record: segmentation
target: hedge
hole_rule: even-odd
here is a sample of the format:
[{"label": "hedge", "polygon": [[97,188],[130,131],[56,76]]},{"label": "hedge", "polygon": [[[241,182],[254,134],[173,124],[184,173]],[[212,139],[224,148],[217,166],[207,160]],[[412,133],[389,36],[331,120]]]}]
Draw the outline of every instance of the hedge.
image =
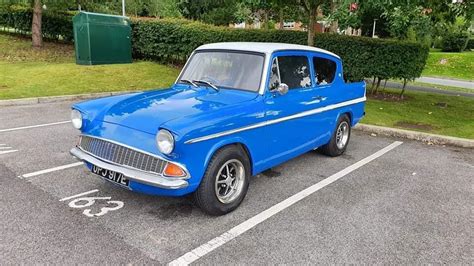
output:
[{"label": "hedge", "polygon": [[[306,32],[277,30],[239,29],[220,27],[182,19],[132,19],[132,50],[134,58],[153,60],[166,63],[183,64],[192,51],[199,46],[206,43],[240,41],[265,42],[275,42],[301,44],[306,44],[307,36]],[[396,78],[409,80],[420,76],[426,62],[429,49],[421,44],[395,40],[378,39],[330,34],[316,34],[315,41],[316,46],[333,52],[341,57],[344,63],[344,73],[347,80],[353,81],[376,77],[380,79]],[[46,12],[43,15],[43,32],[46,37],[68,40],[73,40],[72,25],[72,14],[68,13],[57,15],[53,15]],[[25,32],[29,32],[31,25],[31,10],[0,10],[0,26],[10,27]]]},{"label": "hedge", "polygon": [[[133,29],[132,44],[135,58],[149,59],[164,62],[183,63],[192,51],[197,47],[203,44],[217,42],[245,41],[260,42],[276,42],[300,44],[306,44],[307,32],[295,31],[238,29],[223,27],[218,27],[196,22],[169,20],[134,20],[132,25]],[[413,79],[420,76],[429,53],[429,48],[417,43],[402,41],[349,36],[323,33],[315,36],[315,46],[331,51],[340,56],[344,63],[345,78],[352,81],[375,77],[382,79],[394,78],[407,79]]]},{"label": "hedge", "polygon": [[[45,11],[42,16],[42,29],[44,37],[56,40],[73,41],[74,35],[73,36],[72,19],[73,13],[54,13]],[[29,33],[31,31],[32,17],[32,12],[30,9],[18,8],[7,8],[5,9],[0,9],[0,26],[12,28],[23,34]]]}]

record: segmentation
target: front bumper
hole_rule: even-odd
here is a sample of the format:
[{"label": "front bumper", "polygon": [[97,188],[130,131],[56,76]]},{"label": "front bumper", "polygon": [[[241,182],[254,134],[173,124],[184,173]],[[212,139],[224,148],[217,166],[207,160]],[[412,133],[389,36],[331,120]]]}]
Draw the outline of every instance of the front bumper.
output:
[{"label": "front bumper", "polygon": [[70,154],[80,160],[90,163],[99,167],[120,173],[127,177],[129,179],[136,182],[148,185],[155,187],[166,189],[179,189],[187,187],[189,185],[187,181],[182,179],[173,178],[168,178],[161,175],[148,173],[143,171],[137,170],[103,161],[87,153],[76,147],[70,150]]}]

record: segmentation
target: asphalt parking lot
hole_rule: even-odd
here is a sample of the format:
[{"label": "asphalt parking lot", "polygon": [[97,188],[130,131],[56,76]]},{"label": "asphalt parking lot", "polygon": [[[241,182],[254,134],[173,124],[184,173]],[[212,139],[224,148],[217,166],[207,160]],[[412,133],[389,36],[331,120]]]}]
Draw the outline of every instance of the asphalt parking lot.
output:
[{"label": "asphalt parking lot", "polygon": [[[131,192],[104,181],[89,172],[68,154],[79,133],[68,123],[70,102],[10,107],[0,107],[0,259],[2,264],[75,263],[102,263],[163,264],[188,260],[197,264],[340,264],[344,263],[369,264],[472,264],[474,150],[453,147],[432,146],[417,142],[374,136],[354,131],[347,153],[337,158],[326,157],[316,152],[310,152],[256,177],[252,178],[248,194],[242,205],[234,212],[222,217],[211,217],[204,214],[187,198],[154,197]],[[308,187],[314,188],[310,193],[300,193]],[[269,209],[278,211],[269,215]],[[291,201],[296,195],[302,198]],[[231,234],[239,229],[240,234]]]}]

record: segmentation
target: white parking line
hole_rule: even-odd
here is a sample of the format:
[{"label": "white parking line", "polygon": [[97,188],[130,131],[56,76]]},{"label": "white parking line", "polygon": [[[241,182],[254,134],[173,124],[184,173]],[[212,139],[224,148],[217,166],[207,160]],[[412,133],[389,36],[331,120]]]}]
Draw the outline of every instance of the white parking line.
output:
[{"label": "white parking line", "polygon": [[169,265],[187,265],[195,261],[235,238],[282,211],[303,199],[352,172],[370,162],[383,155],[393,149],[402,144],[402,142],[397,141],[371,155],[353,164],[325,179],[309,187],[286,199],[245,221],[219,236],[198,247],[169,263]]},{"label": "white parking line", "polygon": [[44,174],[52,172],[69,168],[76,167],[84,164],[82,163],[84,162],[77,162],[75,163],[69,164],[56,167],[43,170],[30,173],[19,176],[21,178],[27,178]]},{"label": "white parking line", "polygon": [[27,126],[12,128],[4,129],[0,129],[0,133],[5,132],[20,130],[27,129],[42,127],[52,126],[57,125],[65,124],[66,123],[70,123],[70,121],[63,121],[59,122],[55,122],[53,123],[41,124],[37,125]]},{"label": "white parking line", "polygon": [[71,196],[60,199],[60,201],[65,201],[75,198],[87,195],[98,192],[99,191],[98,189],[94,189],[94,190],[89,191],[81,193],[80,193],[76,195]]},{"label": "white parking line", "polygon": [[6,149],[10,149],[13,147],[1,146],[0,144],[0,150],[1,150],[4,149],[2,150]]},{"label": "white parking line", "polygon": [[0,155],[10,153],[16,152],[19,150],[10,150],[6,151],[0,151]]}]

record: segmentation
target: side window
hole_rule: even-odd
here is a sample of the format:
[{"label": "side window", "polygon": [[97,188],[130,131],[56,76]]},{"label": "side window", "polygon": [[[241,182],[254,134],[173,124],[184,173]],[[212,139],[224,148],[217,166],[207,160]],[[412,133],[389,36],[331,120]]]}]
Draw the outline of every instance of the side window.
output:
[{"label": "side window", "polygon": [[315,78],[317,85],[324,85],[332,83],[334,80],[336,72],[336,63],[333,61],[329,59],[317,57],[313,57],[313,65],[314,63],[316,77]]},{"label": "side window", "polygon": [[276,88],[280,83],[280,77],[278,67],[278,63],[277,58],[274,58],[272,64],[270,80],[269,85],[269,89],[271,90]]},{"label": "side window", "polygon": [[290,89],[309,87],[311,86],[310,70],[307,56],[282,56],[278,58],[278,66],[280,77],[281,82],[287,84]]}]

